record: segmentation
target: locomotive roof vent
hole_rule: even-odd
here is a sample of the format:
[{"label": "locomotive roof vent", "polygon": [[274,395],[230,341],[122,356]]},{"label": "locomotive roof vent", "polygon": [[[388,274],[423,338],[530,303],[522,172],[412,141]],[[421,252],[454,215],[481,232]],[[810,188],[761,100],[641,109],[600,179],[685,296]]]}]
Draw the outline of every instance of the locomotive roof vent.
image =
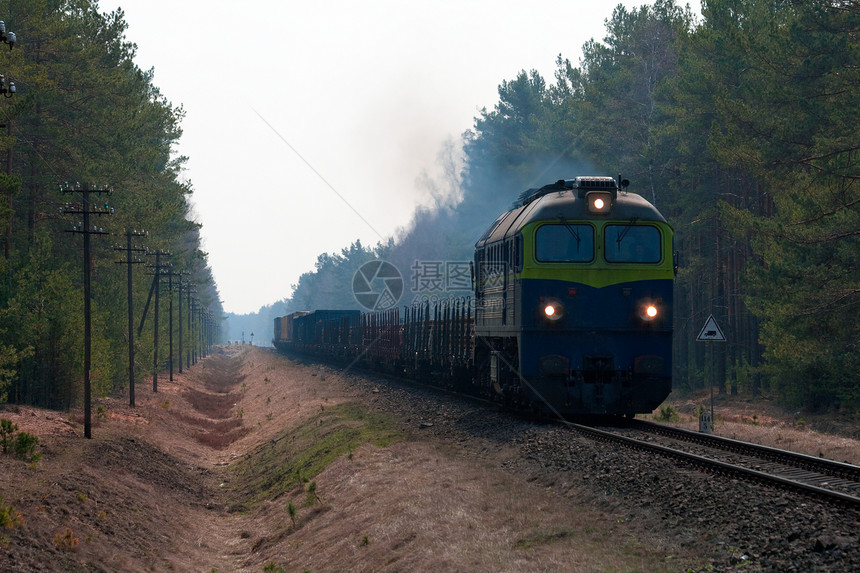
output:
[{"label": "locomotive roof vent", "polygon": [[[584,199],[590,191],[607,191],[611,193],[613,201],[617,196],[619,188],[615,178],[604,176],[580,176],[573,179],[562,179],[537,189],[533,188],[523,192],[512,205],[514,209],[528,204],[545,195],[555,192],[562,192],[566,190],[577,190],[577,196]],[[629,180],[621,180],[620,189],[626,189],[629,185]]]},{"label": "locomotive roof vent", "polygon": [[[582,176],[565,182],[570,188],[577,189],[577,196],[580,198],[585,198],[587,194],[592,191],[607,191],[611,193],[614,200],[617,196],[618,188],[616,181],[613,177],[595,176]],[[625,189],[629,184],[629,181],[623,180],[621,184]]]}]

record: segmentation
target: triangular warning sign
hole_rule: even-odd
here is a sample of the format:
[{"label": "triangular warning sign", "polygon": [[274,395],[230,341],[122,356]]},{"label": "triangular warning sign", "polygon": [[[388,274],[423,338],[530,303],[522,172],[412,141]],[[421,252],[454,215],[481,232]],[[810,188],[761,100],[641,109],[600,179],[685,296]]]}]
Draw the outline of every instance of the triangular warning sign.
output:
[{"label": "triangular warning sign", "polygon": [[726,341],[725,337],[713,316],[714,315],[709,315],[708,319],[697,337],[695,341]]}]

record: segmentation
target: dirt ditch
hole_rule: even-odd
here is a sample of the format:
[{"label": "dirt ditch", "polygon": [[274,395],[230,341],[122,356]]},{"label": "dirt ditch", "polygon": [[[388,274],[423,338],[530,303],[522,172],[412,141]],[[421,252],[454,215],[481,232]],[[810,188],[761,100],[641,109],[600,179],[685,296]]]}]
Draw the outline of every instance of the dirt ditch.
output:
[{"label": "dirt ditch", "polygon": [[[729,549],[675,526],[663,527],[654,507],[633,508],[620,497],[601,499],[593,485],[596,474],[581,476],[575,468],[541,470],[539,452],[551,442],[488,412],[311,364],[295,363],[266,350],[226,347],[170,381],[160,381],[157,395],[139,385],[133,410],[122,397],[104,399],[92,440],[86,440],[74,415],[7,405],[0,414],[39,438],[41,460],[30,464],[6,454],[0,457],[0,514],[14,516],[0,532],[0,562],[4,571],[457,571],[668,571],[734,568]],[[534,457],[521,448],[528,441]]]}]

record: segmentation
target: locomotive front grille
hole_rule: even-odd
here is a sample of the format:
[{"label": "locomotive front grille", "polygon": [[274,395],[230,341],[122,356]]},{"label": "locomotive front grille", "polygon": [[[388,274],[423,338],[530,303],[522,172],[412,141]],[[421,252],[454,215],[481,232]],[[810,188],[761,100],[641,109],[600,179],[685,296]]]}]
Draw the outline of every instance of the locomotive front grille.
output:
[{"label": "locomotive front grille", "polygon": [[614,374],[614,357],[611,355],[591,355],[583,357],[583,378],[585,383],[603,384],[607,384],[611,382]]}]

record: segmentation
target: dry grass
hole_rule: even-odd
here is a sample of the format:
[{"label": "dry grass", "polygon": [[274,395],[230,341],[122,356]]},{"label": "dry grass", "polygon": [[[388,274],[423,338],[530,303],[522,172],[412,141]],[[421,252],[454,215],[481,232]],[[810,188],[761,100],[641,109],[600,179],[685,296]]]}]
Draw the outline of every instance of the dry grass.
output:
[{"label": "dry grass", "polygon": [[[713,431],[717,435],[853,464],[860,465],[860,439],[849,437],[852,433],[856,435],[858,426],[843,416],[803,414],[796,412],[787,412],[771,401],[764,399],[753,401],[743,398],[721,396],[715,403],[715,420]],[[698,431],[698,419],[696,413],[701,404],[710,404],[703,395],[697,397],[669,402],[680,414],[680,420],[671,424],[695,431]],[[824,432],[813,429],[819,427],[837,431]],[[658,416],[659,412],[655,411],[654,416]]]},{"label": "dry grass", "polygon": [[778,423],[770,425],[752,425],[748,423],[728,421],[720,422],[718,417],[717,434],[739,440],[752,442],[778,448],[849,463],[856,465],[860,464],[860,440],[837,436],[829,436],[807,429],[798,429],[783,423]]},{"label": "dry grass", "polygon": [[260,563],[282,563],[287,570],[352,571],[532,571],[671,570],[663,561],[664,554],[659,547],[647,548],[635,531],[615,517],[584,508],[548,490],[472,461],[453,459],[431,444],[401,442],[386,448],[362,447],[351,457],[341,457],[317,478],[318,490],[325,501],[325,512],[318,506],[305,507],[303,491],[296,491],[288,497],[299,510],[299,527],[293,532],[285,507],[289,500],[281,499],[261,510],[275,528],[260,534],[270,541],[281,533],[283,542],[265,547],[258,543]]}]

